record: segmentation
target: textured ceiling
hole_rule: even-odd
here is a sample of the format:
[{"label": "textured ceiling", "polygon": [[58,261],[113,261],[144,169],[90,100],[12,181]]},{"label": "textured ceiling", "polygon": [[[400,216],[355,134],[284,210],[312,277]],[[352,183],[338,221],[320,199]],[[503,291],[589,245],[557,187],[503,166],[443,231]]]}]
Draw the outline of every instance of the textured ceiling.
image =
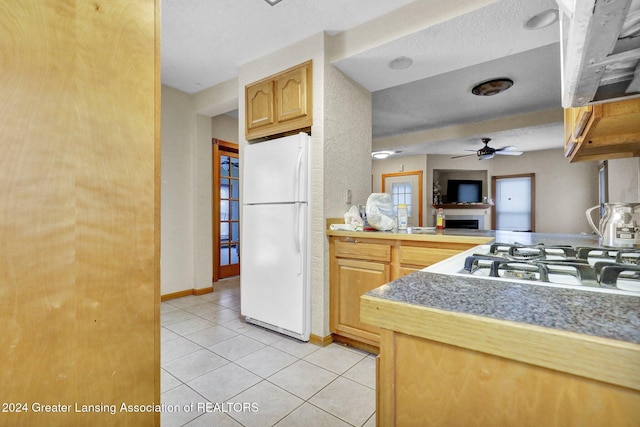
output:
[{"label": "textured ceiling", "polygon": [[188,93],[194,93],[236,77],[239,66],[323,31],[331,35],[343,31],[380,16],[411,2],[411,0],[284,0],[272,7],[263,0],[162,0],[162,34],[161,39],[162,83]]},{"label": "textured ceiling", "polygon": [[[554,0],[459,0],[448,8],[439,0],[284,0],[273,7],[261,0],[162,0],[162,83],[189,93],[194,93],[237,76],[238,66],[322,31],[343,36],[360,24],[381,21],[392,15],[400,29],[405,21],[409,30],[397,38],[339,58],[333,64],[372,92],[374,149],[400,149],[403,155],[426,153],[461,154],[464,149],[478,148],[481,135],[493,138],[496,146],[515,145],[524,151],[562,147],[562,118],[529,123],[525,121],[509,129],[509,118],[561,107],[559,34],[558,23],[537,31],[525,30],[524,22],[536,13],[558,8]],[[495,77],[510,77],[515,83],[513,88],[497,96],[479,97],[469,94],[473,84]],[[400,55],[413,58],[413,66],[404,70],[391,70],[386,64]],[[429,12],[423,17],[397,14],[416,4]],[[430,130],[454,128],[465,125],[465,132],[428,133]],[[472,125],[506,117],[498,127]],[[377,41],[381,29],[372,24],[370,38]],[[456,12],[465,5],[468,11]],[[418,29],[421,20],[428,23]]]}]

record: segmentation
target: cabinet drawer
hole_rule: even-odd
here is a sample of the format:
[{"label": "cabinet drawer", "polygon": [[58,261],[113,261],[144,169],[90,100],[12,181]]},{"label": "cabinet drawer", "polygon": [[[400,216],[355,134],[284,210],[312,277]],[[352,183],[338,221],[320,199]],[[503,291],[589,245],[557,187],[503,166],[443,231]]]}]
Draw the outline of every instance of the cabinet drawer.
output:
[{"label": "cabinet drawer", "polygon": [[399,249],[399,259],[401,264],[416,265],[426,267],[460,253],[462,251],[455,249],[433,248],[406,246],[401,246]]},{"label": "cabinet drawer", "polygon": [[337,257],[379,261],[390,262],[391,258],[391,246],[389,245],[372,243],[344,241],[335,241],[335,256]]}]

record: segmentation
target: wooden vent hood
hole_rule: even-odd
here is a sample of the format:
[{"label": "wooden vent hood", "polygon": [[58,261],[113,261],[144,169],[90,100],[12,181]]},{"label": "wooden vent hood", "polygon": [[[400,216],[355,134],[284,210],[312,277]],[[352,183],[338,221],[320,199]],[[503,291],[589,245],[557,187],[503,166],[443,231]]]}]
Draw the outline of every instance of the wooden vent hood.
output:
[{"label": "wooden vent hood", "polygon": [[640,97],[640,0],[556,0],[561,10],[560,16],[562,63],[562,103],[565,108]]}]

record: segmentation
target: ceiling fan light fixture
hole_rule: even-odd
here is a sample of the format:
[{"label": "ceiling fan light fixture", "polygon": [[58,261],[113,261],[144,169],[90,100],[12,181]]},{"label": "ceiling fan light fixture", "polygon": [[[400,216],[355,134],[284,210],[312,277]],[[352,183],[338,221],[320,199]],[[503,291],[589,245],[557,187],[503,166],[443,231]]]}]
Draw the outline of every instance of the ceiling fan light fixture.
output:
[{"label": "ceiling fan light fixture", "polygon": [[497,78],[493,79],[479,83],[472,88],[472,94],[479,96],[492,96],[503,92],[507,90],[512,87],[514,83],[512,79],[506,78]]},{"label": "ceiling fan light fixture", "polygon": [[378,151],[372,153],[372,157],[376,159],[385,159],[389,157],[391,155],[395,153],[391,151]]},{"label": "ceiling fan light fixture", "polygon": [[392,69],[397,70],[405,69],[411,66],[413,62],[414,61],[410,58],[405,56],[401,56],[394,59],[388,63],[388,67]]},{"label": "ceiling fan light fixture", "polygon": [[283,0],[265,0],[269,5],[274,6]]}]

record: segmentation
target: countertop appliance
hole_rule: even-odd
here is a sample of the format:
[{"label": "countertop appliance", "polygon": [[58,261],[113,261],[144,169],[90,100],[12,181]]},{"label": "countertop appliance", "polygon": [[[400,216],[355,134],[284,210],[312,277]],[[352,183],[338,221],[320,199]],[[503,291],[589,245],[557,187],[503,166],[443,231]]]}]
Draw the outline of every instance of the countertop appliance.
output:
[{"label": "countertop appliance", "polygon": [[508,243],[495,243],[490,245],[480,245],[424,269],[428,272],[499,280],[589,291],[640,296],[640,250],[635,249],[573,246],[567,245],[528,245]]},{"label": "countertop appliance", "polygon": [[310,251],[309,193],[310,137],[304,133],[248,145],[243,149],[242,162],[241,260],[240,274],[241,312],[248,322],[262,326],[307,342],[310,335]]},{"label": "countertop appliance", "polygon": [[612,247],[625,247],[632,248],[635,246],[640,247],[640,236],[638,236],[639,230],[634,217],[635,209],[640,207],[640,203],[604,203],[604,216],[600,219],[598,228],[594,223],[592,215],[592,211],[600,208],[599,205],[589,208],[586,212],[586,216],[589,223],[592,228],[600,238],[600,244]]}]

